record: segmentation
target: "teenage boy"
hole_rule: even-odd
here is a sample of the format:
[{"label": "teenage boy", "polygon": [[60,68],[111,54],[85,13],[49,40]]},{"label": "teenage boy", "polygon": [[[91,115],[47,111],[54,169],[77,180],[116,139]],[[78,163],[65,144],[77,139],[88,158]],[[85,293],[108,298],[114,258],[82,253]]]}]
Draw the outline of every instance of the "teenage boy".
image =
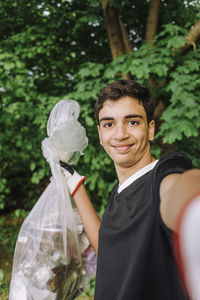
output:
[{"label": "teenage boy", "polygon": [[[96,213],[87,195],[85,188],[82,183],[84,178],[74,171],[73,175],[64,170],[70,190],[80,214],[88,237],[98,257],[95,296],[95,300],[180,300],[188,299],[187,292],[179,275],[173,249],[173,236],[177,229],[178,220],[183,219],[183,207],[192,202],[197,204],[193,211],[197,211],[199,201],[200,189],[199,183],[200,175],[200,170],[193,169],[190,159],[182,153],[170,153],[158,161],[151,154],[150,143],[154,137],[155,123],[153,119],[151,97],[148,89],[131,80],[119,80],[104,87],[100,93],[95,109],[100,143],[113,161],[119,182],[115,185],[101,221]],[[186,281],[189,281],[189,293],[193,287],[193,269],[188,279],[186,273]],[[191,212],[187,226],[189,229],[190,221],[194,219]],[[182,255],[184,248],[179,243],[179,251]],[[190,235],[186,244],[190,243]],[[184,231],[182,235],[184,241]]]}]

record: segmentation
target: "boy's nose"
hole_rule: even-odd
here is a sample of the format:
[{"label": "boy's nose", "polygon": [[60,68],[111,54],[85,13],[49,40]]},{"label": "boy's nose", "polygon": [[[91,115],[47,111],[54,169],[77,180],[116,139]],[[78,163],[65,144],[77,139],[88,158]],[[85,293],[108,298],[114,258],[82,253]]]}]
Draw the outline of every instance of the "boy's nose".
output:
[{"label": "boy's nose", "polygon": [[128,132],[126,126],[122,125],[118,125],[120,126],[116,126],[115,137],[115,138],[119,140],[124,139],[128,137]]}]

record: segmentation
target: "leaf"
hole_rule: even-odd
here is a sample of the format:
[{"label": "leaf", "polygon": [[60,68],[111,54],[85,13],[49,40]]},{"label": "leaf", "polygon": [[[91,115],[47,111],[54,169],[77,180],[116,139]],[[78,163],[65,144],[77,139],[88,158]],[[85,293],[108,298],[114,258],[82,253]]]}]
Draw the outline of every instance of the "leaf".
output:
[{"label": "leaf", "polygon": [[86,118],[86,122],[87,126],[94,126],[95,122],[93,121],[95,120],[87,116]]},{"label": "leaf", "polygon": [[114,79],[116,75],[116,72],[113,68],[109,68],[105,70],[104,74],[104,78],[108,78],[109,79],[113,78]]},{"label": "leaf", "polygon": [[12,63],[4,63],[4,69],[8,71],[9,71],[15,68],[15,67],[14,63],[10,62]]},{"label": "leaf", "polygon": [[0,269],[0,282],[1,284],[4,278],[4,273],[2,269]]},{"label": "leaf", "polygon": [[184,133],[186,137],[197,136],[198,134],[197,128],[195,128],[194,124],[193,126],[193,122],[186,119],[184,120],[179,120],[178,125],[178,130],[179,130]]},{"label": "leaf", "polygon": [[141,66],[137,68],[133,74],[135,74],[138,79],[141,79],[143,77],[144,73],[142,66]]},{"label": "leaf", "polygon": [[33,160],[30,164],[30,170],[33,171],[34,171],[36,167],[36,164]]},{"label": "leaf", "polygon": [[160,77],[168,75],[167,74],[168,69],[167,66],[160,64],[156,64],[156,65],[152,67],[152,71]]},{"label": "leaf", "polygon": [[167,48],[173,48],[171,47],[175,48],[178,48],[185,45],[187,41],[186,38],[185,38],[181,36],[177,36],[173,37],[169,40],[167,44]]}]

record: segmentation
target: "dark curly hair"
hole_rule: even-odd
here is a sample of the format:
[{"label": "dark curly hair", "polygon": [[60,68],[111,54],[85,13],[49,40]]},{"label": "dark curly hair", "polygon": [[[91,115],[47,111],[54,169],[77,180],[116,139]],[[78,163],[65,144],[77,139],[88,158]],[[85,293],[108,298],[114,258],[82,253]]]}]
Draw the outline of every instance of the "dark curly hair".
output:
[{"label": "dark curly hair", "polygon": [[100,92],[99,96],[94,108],[94,113],[98,124],[99,126],[99,113],[102,108],[105,101],[108,100],[117,100],[125,96],[133,97],[134,98],[138,99],[139,103],[142,104],[145,110],[147,117],[148,124],[153,118],[153,105],[151,97],[151,94],[149,89],[132,80],[119,80],[105,86]]}]

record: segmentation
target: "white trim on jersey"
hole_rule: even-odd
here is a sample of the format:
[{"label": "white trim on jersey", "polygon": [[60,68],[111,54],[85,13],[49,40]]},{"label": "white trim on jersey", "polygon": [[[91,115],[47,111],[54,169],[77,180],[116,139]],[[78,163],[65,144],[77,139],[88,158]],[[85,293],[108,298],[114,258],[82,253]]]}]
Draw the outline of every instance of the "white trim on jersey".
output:
[{"label": "white trim on jersey", "polygon": [[137,179],[154,168],[158,161],[159,160],[156,160],[151,163],[147,165],[135,173],[123,182],[121,185],[119,183],[118,192],[119,193],[127,187]]}]

